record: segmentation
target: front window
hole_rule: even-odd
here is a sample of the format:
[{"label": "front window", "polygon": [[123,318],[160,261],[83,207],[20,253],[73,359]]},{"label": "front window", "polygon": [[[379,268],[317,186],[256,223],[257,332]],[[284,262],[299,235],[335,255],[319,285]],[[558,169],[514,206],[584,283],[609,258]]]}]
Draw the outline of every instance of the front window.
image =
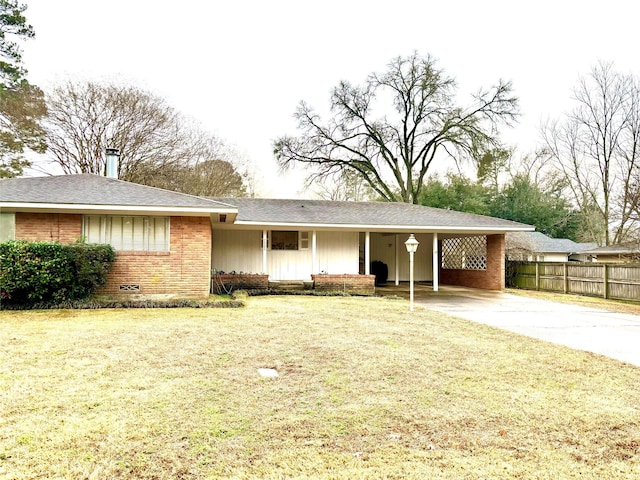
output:
[{"label": "front window", "polygon": [[126,251],[169,251],[169,235],[170,217],[132,216],[88,215],[84,217],[83,235],[88,243],[97,243],[110,244],[115,250]]},{"label": "front window", "polygon": [[271,231],[271,250],[298,250],[298,243],[299,237],[297,231]]}]

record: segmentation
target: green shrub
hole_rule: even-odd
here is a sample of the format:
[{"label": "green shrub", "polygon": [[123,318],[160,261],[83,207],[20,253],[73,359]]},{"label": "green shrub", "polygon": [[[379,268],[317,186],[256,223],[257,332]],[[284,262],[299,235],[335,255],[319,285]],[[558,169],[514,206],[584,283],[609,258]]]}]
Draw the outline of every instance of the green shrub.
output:
[{"label": "green shrub", "polygon": [[115,260],[115,253],[111,246],[79,243],[69,244],[46,242],[11,241],[0,243],[0,287],[3,302],[22,304],[49,303],[59,303],[87,298],[98,287],[104,284],[111,265]]}]

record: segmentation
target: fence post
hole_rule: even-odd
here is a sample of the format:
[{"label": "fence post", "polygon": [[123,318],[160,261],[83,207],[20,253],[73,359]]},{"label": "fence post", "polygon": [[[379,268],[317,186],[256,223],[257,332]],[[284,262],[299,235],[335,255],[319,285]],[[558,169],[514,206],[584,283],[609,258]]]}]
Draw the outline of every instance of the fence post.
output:
[{"label": "fence post", "polygon": [[608,270],[608,266],[607,264],[603,264],[603,295],[604,299],[608,299],[609,295],[608,294],[609,287]]},{"label": "fence post", "polygon": [[539,262],[536,262],[535,265],[535,278],[536,290],[539,291],[540,289],[540,279]]},{"label": "fence post", "polygon": [[565,294],[568,293],[568,267],[567,263],[564,263],[563,268],[563,278],[564,282],[563,287],[563,291]]}]

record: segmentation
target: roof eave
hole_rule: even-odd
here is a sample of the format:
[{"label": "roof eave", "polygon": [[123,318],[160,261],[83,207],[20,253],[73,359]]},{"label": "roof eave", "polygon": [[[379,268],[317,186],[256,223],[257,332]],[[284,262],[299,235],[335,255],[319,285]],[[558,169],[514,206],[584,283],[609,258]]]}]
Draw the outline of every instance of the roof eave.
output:
[{"label": "roof eave", "polygon": [[368,231],[375,232],[401,231],[405,232],[422,232],[429,233],[433,232],[456,233],[474,232],[481,233],[501,233],[523,231],[534,231],[536,227],[530,226],[458,226],[436,225],[400,225],[386,224],[382,225],[362,224],[340,224],[318,223],[271,222],[263,222],[255,221],[237,220],[233,225],[240,226],[250,226],[271,228],[276,227],[280,228],[311,229],[326,230],[330,229]]},{"label": "roof eave", "polygon": [[4,210],[14,212],[37,213],[51,213],[56,212],[60,213],[83,214],[91,213],[96,214],[107,214],[122,213],[152,215],[164,215],[171,214],[189,216],[208,216],[212,214],[237,214],[237,208],[224,206],[218,207],[195,207],[140,205],[104,205],[82,204],[61,204],[39,203],[11,202],[0,202],[0,210]]}]

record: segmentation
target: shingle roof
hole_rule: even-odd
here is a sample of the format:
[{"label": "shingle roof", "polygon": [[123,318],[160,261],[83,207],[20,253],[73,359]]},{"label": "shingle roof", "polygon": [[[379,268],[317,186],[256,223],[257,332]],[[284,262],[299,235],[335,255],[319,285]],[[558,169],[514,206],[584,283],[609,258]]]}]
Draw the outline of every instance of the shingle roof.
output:
[{"label": "shingle roof", "polygon": [[604,246],[596,248],[590,249],[587,253],[595,255],[613,255],[636,254],[640,253],[640,242],[632,242],[628,243],[615,245]]},{"label": "shingle roof", "polygon": [[507,234],[506,241],[506,249],[520,249],[538,253],[580,253],[594,248],[598,245],[594,243],[578,243],[566,238],[558,239],[549,237],[541,232],[516,232]]},{"label": "shingle roof", "polygon": [[198,208],[224,208],[228,206],[209,199],[136,184],[115,179],[89,174],[69,175],[4,179],[0,180],[0,202],[13,203],[59,204],[76,205],[122,206],[173,207]]},{"label": "shingle roof", "polygon": [[239,212],[236,222],[241,223],[245,222],[261,224],[352,225],[389,226],[413,226],[451,228],[481,228],[501,230],[523,230],[534,229],[530,225],[479,215],[404,203],[374,202],[354,202],[311,200],[260,199],[250,198],[216,198],[216,200],[238,207]]}]

